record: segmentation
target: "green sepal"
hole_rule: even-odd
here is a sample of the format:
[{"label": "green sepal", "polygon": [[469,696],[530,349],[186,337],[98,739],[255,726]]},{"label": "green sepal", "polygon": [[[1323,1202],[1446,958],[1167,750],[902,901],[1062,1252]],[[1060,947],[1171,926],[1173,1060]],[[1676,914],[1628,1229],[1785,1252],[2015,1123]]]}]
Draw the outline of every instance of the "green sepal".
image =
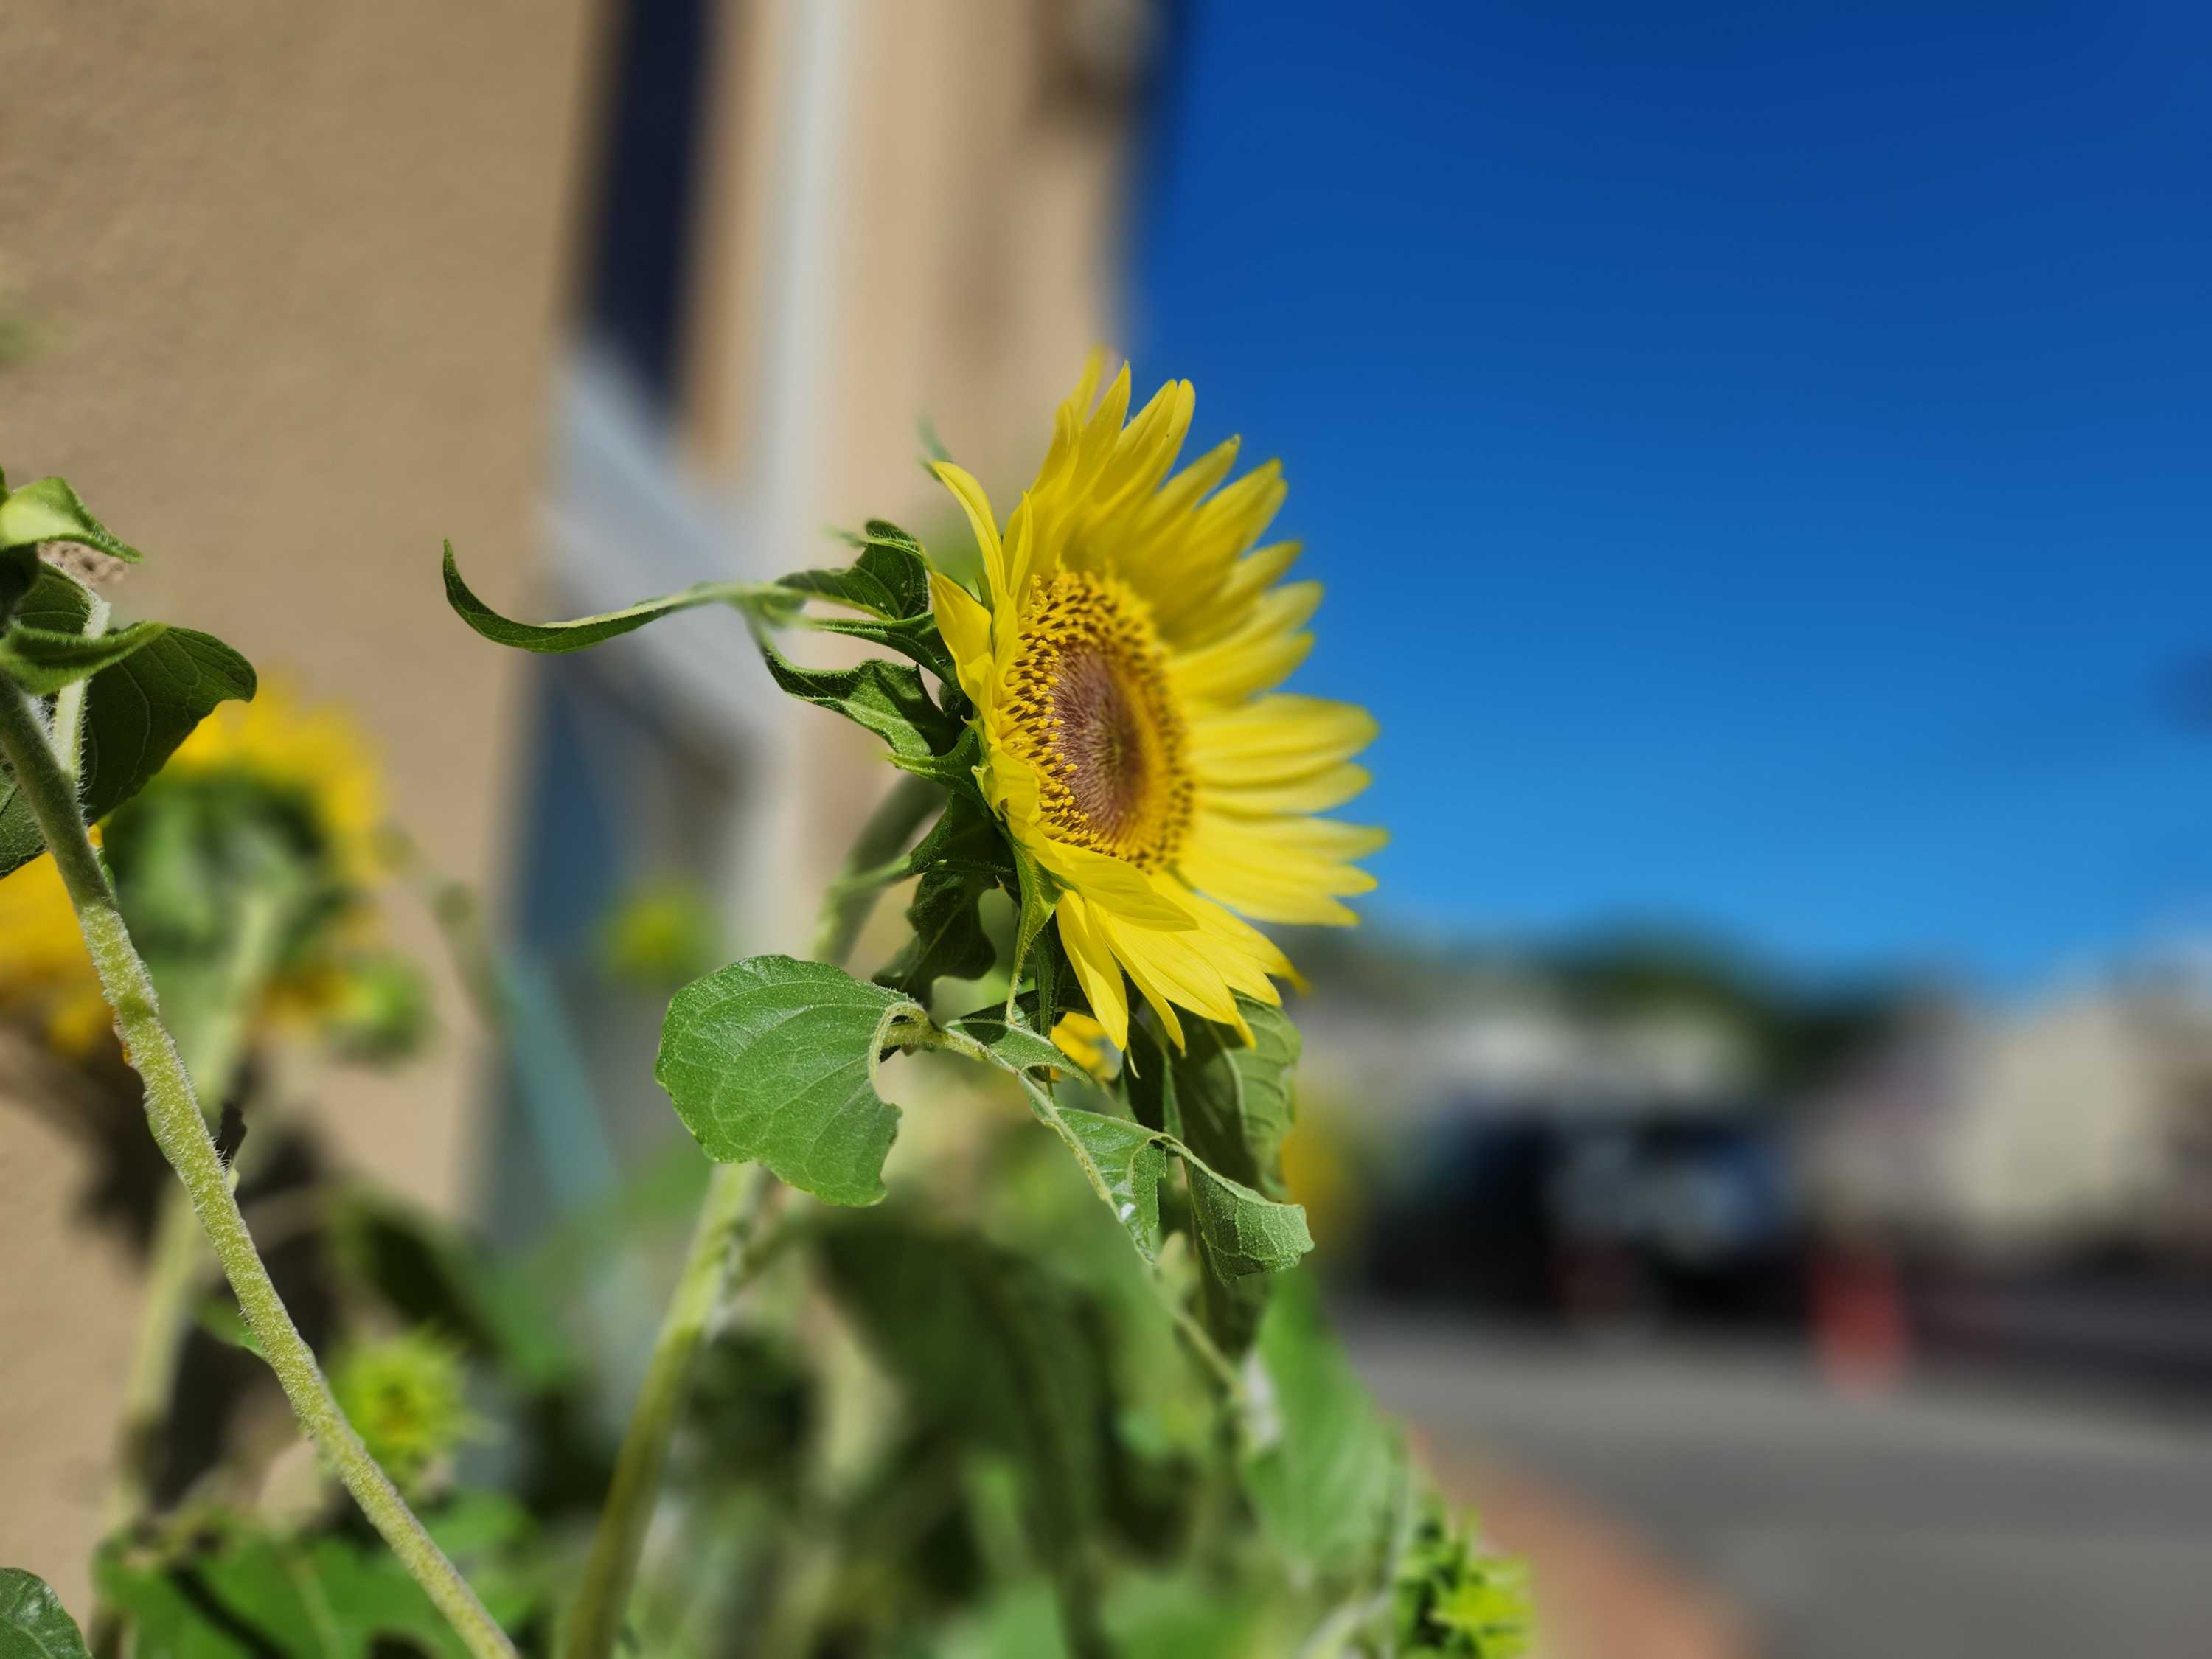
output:
[{"label": "green sepal", "polygon": [[51,1587],[36,1576],[20,1568],[0,1569],[0,1659],[89,1659],[81,1631]]},{"label": "green sepal", "polygon": [[39,543],[57,541],[79,544],[134,565],[143,561],[140,552],[112,534],[89,511],[70,485],[59,477],[48,477],[8,492],[0,485],[0,550],[34,548]]},{"label": "green sepal", "polygon": [[884,1197],[882,1167],[897,1131],[898,1110],[878,1097],[873,1082],[878,1054],[928,1025],[925,1010],[895,990],[857,980],[833,967],[781,956],[763,956],[731,964],[678,991],[665,1018],[654,1074],[704,1152],[719,1162],[759,1161],[787,1183],[835,1205],[868,1206]]},{"label": "green sepal", "polygon": [[448,605],[475,632],[496,643],[538,653],[558,654],[583,649],[629,633],[663,616],[709,605],[729,605],[754,615],[763,611],[787,615],[795,610],[795,603],[759,584],[738,582],[700,583],[673,594],[644,601],[616,611],[560,622],[537,623],[518,621],[495,611],[471,590],[460,575],[451,542],[445,543],[442,573]]}]

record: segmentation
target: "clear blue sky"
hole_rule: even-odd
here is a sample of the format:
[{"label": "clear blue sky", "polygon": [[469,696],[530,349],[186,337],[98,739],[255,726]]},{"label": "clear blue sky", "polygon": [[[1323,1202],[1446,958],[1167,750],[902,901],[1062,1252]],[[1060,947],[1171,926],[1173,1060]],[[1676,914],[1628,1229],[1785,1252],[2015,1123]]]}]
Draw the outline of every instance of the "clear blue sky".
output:
[{"label": "clear blue sky", "polygon": [[1138,196],[1130,342],[1141,379],[1194,378],[1201,441],[1233,430],[1288,465],[1292,495],[1280,524],[1330,589],[1303,689],[1366,701],[1384,725],[1362,815],[1395,829],[1373,906],[1391,919],[1495,939],[1632,921],[1695,924],[1802,969],[1939,965],[2012,989],[2212,916],[2212,731],[2192,734],[2171,710],[2169,677],[2212,654],[2212,4],[1699,5],[1198,0],[1182,20]]}]

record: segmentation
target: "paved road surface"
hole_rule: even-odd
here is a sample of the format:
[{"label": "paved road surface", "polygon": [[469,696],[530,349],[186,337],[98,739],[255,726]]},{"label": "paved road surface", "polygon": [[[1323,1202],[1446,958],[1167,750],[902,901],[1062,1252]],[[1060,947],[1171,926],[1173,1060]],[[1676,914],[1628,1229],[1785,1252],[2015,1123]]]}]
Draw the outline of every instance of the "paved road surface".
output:
[{"label": "paved road surface", "polygon": [[1633,1528],[1657,1550],[1723,1593],[1748,1615],[1770,1659],[2212,1659],[2212,1401],[2202,1419],[2079,1397],[2037,1397],[1956,1382],[1917,1384],[1886,1398],[1853,1399],[1825,1389],[1801,1363],[1774,1356],[1646,1346],[1580,1346],[1355,1317],[1349,1327],[1356,1357],[1384,1400],[1450,1448],[1469,1447],[1521,1467]]}]

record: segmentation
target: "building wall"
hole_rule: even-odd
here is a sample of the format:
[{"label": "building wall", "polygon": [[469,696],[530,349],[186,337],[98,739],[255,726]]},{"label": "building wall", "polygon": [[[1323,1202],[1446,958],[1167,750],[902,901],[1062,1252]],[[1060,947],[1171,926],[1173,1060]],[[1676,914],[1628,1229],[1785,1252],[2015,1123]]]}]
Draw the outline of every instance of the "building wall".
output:
[{"label": "building wall", "polygon": [[[383,747],[393,810],[444,870],[496,884],[520,664],[470,636],[446,611],[434,569],[441,537],[451,535],[489,586],[510,588],[532,551],[544,383],[552,341],[586,29],[582,0],[328,7],[233,0],[153,7],[14,0],[0,30],[11,74],[0,111],[0,315],[21,325],[27,349],[0,367],[0,463],[15,481],[60,472],[149,561],[117,594],[118,608],[204,625],[310,695],[349,702]],[[131,1265],[73,1218],[76,1153],[21,1111],[0,1113],[0,1562],[38,1571],[80,1608],[137,1297]],[[466,1014],[449,994],[435,1056],[391,1079],[287,1078],[356,1167],[436,1203],[463,1192],[475,1128],[464,1108],[477,1060]]]}]

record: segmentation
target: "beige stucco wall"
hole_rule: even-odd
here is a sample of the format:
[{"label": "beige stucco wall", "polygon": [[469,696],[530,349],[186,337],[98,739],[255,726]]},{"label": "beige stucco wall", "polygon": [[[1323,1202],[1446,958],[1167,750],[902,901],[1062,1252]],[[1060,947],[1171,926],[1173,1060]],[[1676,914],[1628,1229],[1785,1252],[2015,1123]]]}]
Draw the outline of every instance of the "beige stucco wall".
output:
[{"label": "beige stucco wall", "polygon": [[[0,312],[29,325],[30,354],[0,368],[0,463],[15,481],[59,471],[150,562],[118,595],[119,607],[206,626],[312,694],[351,702],[384,747],[394,811],[447,870],[492,877],[520,686],[519,662],[471,639],[444,610],[434,564],[447,534],[505,592],[531,551],[542,410],[586,43],[582,0],[317,6],[245,0],[167,5],[11,0],[0,21],[9,81],[0,124]],[[0,1117],[0,1562],[40,1571],[79,1608],[137,1292],[118,1251],[71,1224],[75,1152],[15,1110]],[[315,1108],[355,1164],[438,1202],[461,1192],[473,1129],[462,1109],[474,1060],[465,1014],[448,999],[446,1038],[431,1060],[388,1081],[349,1079]]]}]

